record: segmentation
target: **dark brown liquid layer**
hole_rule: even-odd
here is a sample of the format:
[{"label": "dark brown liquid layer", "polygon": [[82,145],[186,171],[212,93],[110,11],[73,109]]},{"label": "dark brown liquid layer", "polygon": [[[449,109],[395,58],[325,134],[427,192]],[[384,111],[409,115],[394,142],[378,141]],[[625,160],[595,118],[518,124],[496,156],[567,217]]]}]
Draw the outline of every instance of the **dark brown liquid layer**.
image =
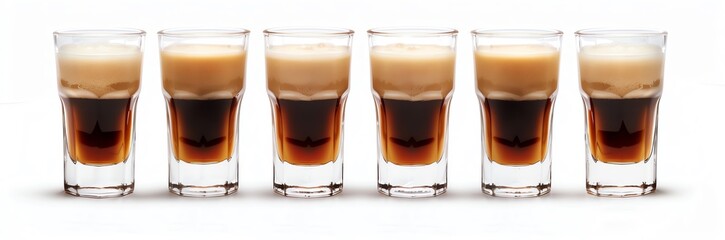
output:
[{"label": "dark brown liquid layer", "polygon": [[65,120],[68,152],[72,159],[83,164],[94,165],[111,165],[125,161],[129,154],[131,148],[133,109],[134,102],[131,98],[121,99],[95,99],[73,98],[62,98],[65,115]]},{"label": "dark brown liquid layer", "polygon": [[590,151],[595,159],[599,161],[613,163],[634,163],[642,161],[650,157],[652,150],[655,122],[658,102],[660,98],[634,98],[632,99],[590,99],[590,109],[588,116]]},{"label": "dark brown liquid layer", "polygon": [[171,138],[173,150],[176,158],[182,161],[193,163],[214,163],[226,160],[230,158],[234,151],[235,143],[236,122],[238,98],[224,99],[192,100],[190,99],[176,99],[172,98],[168,100]]},{"label": "dark brown liquid layer", "polygon": [[379,119],[381,138],[381,145],[383,157],[389,162],[399,165],[428,165],[439,161],[445,149],[445,133],[447,117],[447,106],[443,99],[417,101],[395,100],[382,98],[379,107]]},{"label": "dark brown liquid layer", "polygon": [[336,160],[340,147],[341,126],[343,110],[343,104],[340,99],[310,100],[312,101],[278,99],[275,107],[276,115],[275,121],[276,123],[277,143],[279,156],[282,161],[295,165],[322,165]]},{"label": "dark brown liquid layer", "polygon": [[484,134],[486,142],[486,148],[489,159],[502,165],[522,166],[534,164],[543,160],[546,156],[548,148],[549,130],[549,124],[551,115],[552,103],[551,99],[531,100],[523,100],[519,101],[511,100],[506,100],[486,99],[483,103],[486,125],[484,130]]}]

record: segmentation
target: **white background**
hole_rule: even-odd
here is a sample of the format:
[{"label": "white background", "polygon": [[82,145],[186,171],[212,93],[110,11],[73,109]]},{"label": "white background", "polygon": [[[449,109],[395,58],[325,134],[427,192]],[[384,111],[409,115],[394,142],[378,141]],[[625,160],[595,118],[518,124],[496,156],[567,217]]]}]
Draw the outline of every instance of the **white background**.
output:
[{"label": "white background", "polygon": [[[523,1],[342,1],[338,0],[274,1],[143,1],[5,1],[0,2],[0,173],[0,239],[127,239],[132,236],[166,239],[212,239],[218,237],[277,238],[404,239],[441,237],[491,239],[555,238],[578,239],[681,237],[707,237],[713,239],[725,236],[725,154],[721,153],[725,132],[721,93],[725,91],[725,6],[718,0],[661,1],[599,1]],[[658,190],[654,195],[625,199],[596,198],[585,194],[583,107],[579,96],[573,31],[593,27],[648,27],[669,30],[664,96],[660,104]],[[100,200],[71,197],[63,194],[61,108],[57,95],[52,33],[61,28],[135,27],[148,31],[137,123],[136,193],[123,198]],[[394,199],[376,193],[376,150],[374,105],[370,91],[366,30],[374,26],[447,26],[459,29],[456,88],[451,108],[449,154],[449,192],[440,197],[425,199]],[[243,27],[251,30],[247,69],[247,87],[241,110],[240,192],[230,197],[204,199],[182,198],[167,193],[166,128],[155,31],[171,27],[206,27]],[[355,29],[350,92],[345,125],[345,189],[340,196],[322,199],[289,199],[272,194],[272,137],[270,109],[265,90],[262,29],[278,26],[335,26]],[[512,28],[556,28],[564,31],[559,92],[555,110],[553,142],[553,190],[548,196],[530,199],[501,199],[484,196],[480,191],[480,117],[474,89],[470,30],[477,28]]]}]

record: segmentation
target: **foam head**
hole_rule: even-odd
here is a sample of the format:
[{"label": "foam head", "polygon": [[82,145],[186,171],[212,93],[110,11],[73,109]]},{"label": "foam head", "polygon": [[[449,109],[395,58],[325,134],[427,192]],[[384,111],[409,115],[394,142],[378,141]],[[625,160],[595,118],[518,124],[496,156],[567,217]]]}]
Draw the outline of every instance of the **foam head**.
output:
[{"label": "foam head", "polygon": [[477,83],[478,91],[488,98],[514,100],[545,99],[552,96],[557,89],[559,66],[559,51],[555,48],[548,45],[507,45],[479,46],[475,52]]},{"label": "foam head", "polygon": [[162,74],[164,90],[173,98],[196,98],[200,99],[213,98],[227,98],[221,96],[236,96],[244,89],[246,53],[242,46],[222,45],[189,44],[174,44],[161,49],[161,56]]},{"label": "foam head", "polygon": [[376,46],[371,49],[370,55],[373,90],[380,96],[384,98],[393,98],[401,100],[418,100],[441,99],[449,95],[453,88],[455,64],[455,51],[450,47],[431,45],[393,44],[391,45]]},{"label": "foam head", "polygon": [[579,57],[580,77],[582,90],[591,97],[596,98],[641,98],[655,96],[661,94],[664,63],[664,53],[658,45],[638,44],[601,44],[597,45],[584,47],[580,50]]},{"label": "foam head", "polygon": [[128,98],[138,92],[140,82],[142,63],[142,53],[139,47],[119,44],[68,44],[58,48],[57,61],[60,94],[65,97],[76,98]]},{"label": "foam head", "polygon": [[340,97],[349,89],[350,51],[348,47],[325,44],[306,44],[304,45],[286,45],[269,47],[266,52],[267,86],[269,91],[278,98],[306,100],[327,99]]}]

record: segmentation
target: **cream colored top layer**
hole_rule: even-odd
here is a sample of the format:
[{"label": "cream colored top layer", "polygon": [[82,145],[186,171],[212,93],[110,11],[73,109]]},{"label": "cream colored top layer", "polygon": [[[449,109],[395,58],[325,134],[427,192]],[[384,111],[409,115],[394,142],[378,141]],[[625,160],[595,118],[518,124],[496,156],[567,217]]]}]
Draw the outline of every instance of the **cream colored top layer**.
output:
[{"label": "cream colored top layer", "polygon": [[137,93],[140,83],[142,63],[142,52],[138,47],[118,44],[70,44],[59,47],[57,54],[58,85],[61,96],[75,98],[128,98]]},{"label": "cream colored top layer", "polygon": [[418,45],[394,44],[372,47],[370,54],[373,90],[382,98],[418,101],[423,100],[442,99],[448,96],[453,89],[455,64],[455,51],[449,47],[430,45]]},{"label": "cream colored top layer", "polygon": [[477,90],[487,98],[513,100],[524,100],[545,99],[551,97],[557,89],[559,66],[559,52],[556,48],[546,45],[497,45],[495,46],[479,46],[475,54],[477,82]]},{"label": "cream colored top layer", "polygon": [[268,91],[277,98],[303,100],[332,99],[340,97],[348,90],[350,65],[350,49],[345,46],[337,46],[326,44],[310,44],[308,45],[288,45],[276,46],[266,49],[266,56],[267,82]]},{"label": "cream colored top layer", "polygon": [[658,96],[662,90],[662,81],[664,65],[664,54],[659,46],[642,44],[602,44],[593,46],[584,47],[580,50],[579,58],[581,89],[592,98],[640,98]]},{"label": "cream colored top layer", "polygon": [[178,44],[165,47],[161,51],[161,63],[164,92],[175,98],[190,99],[216,99],[231,98],[238,95],[243,91],[245,82],[246,53],[242,47],[237,45],[214,45],[192,44]]}]

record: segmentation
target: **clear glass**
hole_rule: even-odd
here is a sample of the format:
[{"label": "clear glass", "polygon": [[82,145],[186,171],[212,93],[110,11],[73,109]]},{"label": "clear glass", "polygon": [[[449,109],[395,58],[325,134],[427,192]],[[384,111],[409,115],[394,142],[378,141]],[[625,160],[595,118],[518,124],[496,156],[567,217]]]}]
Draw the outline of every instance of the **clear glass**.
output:
[{"label": "clear glass", "polygon": [[272,109],[274,135],[273,139],[274,191],[283,196],[308,198],[332,196],[341,192],[343,185],[343,128],[345,105],[349,89],[350,60],[353,31],[348,29],[334,28],[272,28],[264,31],[266,46],[267,89]]},{"label": "clear glass", "polygon": [[654,192],[656,188],[657,132],[658,107],[662,92],[666,41],[667,32],[655,30],[620,29],[589,29],[576,32],[579,66],[580,88],[586,112],[586,155],[587,177],[586,188],[588,193],[596,196],[619,197],[639,196]]},{"label": "clear glass", "polygon": [[169,29],[158,32],[163,89],[167,110],[169,162],[169,191],[182,196],[201,197],[223,196],[235,193],[238,188],[238,122],[239,109],[245,87],[246,54],[249,30],[243,29]]},{"label": "clear glass", "polygon": [[456,39],[457,30],[446,28],[380,28],[369,30],[372,93],[376,104],[378,132],[378,191],[385,195],[396,197],[431,197],[443,194],[447,188],[447,128],[449,108],[454,88]]},{"label": "clear glass", "polygon": [[117,197],[133,193],[134,180],[135,108],[139,93],[145,32],[137,29],[90,29],[88,30],[70,30],[58,31],[54,33],[59,93],[63,108],[64,144],[64,191],[71,195],[96,198]]},{"label": "clear glass", "polygon": [[554,30],[504,29],[500,30],[472,30],[474,47],[476,90],[480,103],[482,127],[482,191],[489,195],[503,197],[535,197],[549,193],[551,188],[551,131],[554,103],[557,95],[560,51],[562,31]]}]

